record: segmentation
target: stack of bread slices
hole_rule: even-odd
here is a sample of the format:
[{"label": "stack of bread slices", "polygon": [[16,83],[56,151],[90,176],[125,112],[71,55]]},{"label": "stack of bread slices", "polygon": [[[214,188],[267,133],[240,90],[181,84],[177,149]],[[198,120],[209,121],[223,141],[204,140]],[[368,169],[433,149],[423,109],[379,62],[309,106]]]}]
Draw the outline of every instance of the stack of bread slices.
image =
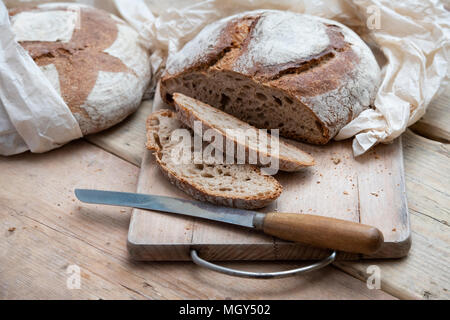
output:
[{"label": "stack of bread slices", "polygon": [[[202,102],[179,93],[174,93],[173,98],[176,112],[169,110],[162,110],[152,113],[147,121],[147,148],[153,151],[159,166],[171,182],[197,200],[210,202],[219,205],[250,209],[261,208],[266,206],[279,197],[282,191],[282,187],[276,179],[260,168],[270,163],[275,164],[274,171],[278,170],[290,172],[298,171],[305,167],[314,165],[314,159],[308,154],[294,146],[277,139],[275,143],[269,133],[262,132],[235,117]],[[255,132],[256,139],[239,139],[234,135],[229,134],[233,130],[240,132]],[[199,158],[195,154],[194,145],[195,135],[201,140]],[[209,143],[204,140],[203,132],[213,136],[215,141]],[[226,155],[230,153],[232,149],[234,156],[232,162],[226,161]],[[243,157],[237,157],[237,150],[243,150]],[[213,147],[211,153],[205,153],[208,147]],[[222,153],[222,157],[214,157],[218,153]],[[226,146],[227,148],[220,148],[215,146]],[[272,144],[277,146],[272,148]]]}]

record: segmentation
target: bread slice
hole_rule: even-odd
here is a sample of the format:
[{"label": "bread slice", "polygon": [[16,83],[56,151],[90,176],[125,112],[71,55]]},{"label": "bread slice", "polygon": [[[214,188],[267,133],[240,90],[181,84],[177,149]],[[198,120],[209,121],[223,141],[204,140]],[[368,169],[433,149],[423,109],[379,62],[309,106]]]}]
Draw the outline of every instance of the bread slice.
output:
[{"label": "bread slice", "polygon": [[[176,118],[176,114],[169,110],[161,110],[150,115],[147,121],[147,148],[153,151],[157,162],[164,173],[173,184],[197,200],[204,201],[219,205],[247,209],[255,209],[265,207],[280,196],[282,189],[281,185],[272,177],[261,173],[260,169],[252,165],[224,164],[209,164],[208,160],[198,164],[194,163],[194,155],[191,148],[194,135],[191,129],[185,129],[190,139],[175,139],[174,132],[178,129],[184,128],[183,124]],[[188,161],[179,162],[176,156],[181,148],[188,151]]]},{"label": "bread slice", "polygon": [[[178,114],[178,118],[185,124],[193,129],[195,133],[201,135],[201,132],[196,132],[200,127],[203,133],[207,130],[214,130],[223,140],[222,145],[226,150],[227,142],[231,142],[235,150],[237,145],[245,149],[245,160],[248,161],[250,153],[257,154],[259,160],[263,159],[264,164],[271,163],[270,158],[276,158],[279,166],[279,170],[289,172],[298,171],[305,167],[314,165],[314,159],[308,154],[298,148],[279,139],[279,147],[276,151],[269,145],[265,145],[265,141],[271,141],[271,135],[257,135],[258,129],[244,122],[233,116],[200,101],[189,97],[180,93],[174,93],[173,98]],[[236,136],[230,135],[228,129],[238,129],[240,133],[249,130],[255,130],[255,140],[239,141]],[[198,126],[198,129],[194,126],[195,121],[201,122],[202,126]],[[258,138],[263,138],[261,145]]]}]

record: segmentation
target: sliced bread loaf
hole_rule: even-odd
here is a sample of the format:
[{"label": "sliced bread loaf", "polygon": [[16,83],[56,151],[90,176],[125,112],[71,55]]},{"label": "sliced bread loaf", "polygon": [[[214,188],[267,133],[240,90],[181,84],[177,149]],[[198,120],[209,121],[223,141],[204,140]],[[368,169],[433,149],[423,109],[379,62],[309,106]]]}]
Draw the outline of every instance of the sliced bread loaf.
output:
[{"label": "sliced bread loaf", "polygon": [[178,92],[200,100],[237,117],[259,128],[279,129],[281,136],[317,144],[324,144],[331,140],[341,129],[374,103],[380,78],[380,69],[369,47],[349,28],[335,21],[287,11],[259,10],[240,14],[217,21],[207,26],[178,52],[168,58],[166,70],[161,79],[161,97],[169,104],[173,104],[173,93]]},{"label": "sliced bread loaf", "polygon": [[[268,134],[264,134],[254,127],[243,121],[233,116],[200,101],[179,93],[174,93],[173,98],[177,112],[178,118],[185,124],[194,130],[196,134],[200,135],[207,130],[215,130],[215,136],[220,136],[223,141],[219,145],[223,146],[223,152],[230,143],[233,147],[233,154],[238,154],[235,151],[237,145],[245,150],[245,162],[250,158],[250,153],[256,154],[258,162],[251,164],[265,165],[275,162],[266,160],[275,157],[280,170],[289,172],[298,171],[305,167],[314,165],[314,160],[310,155],[278,138],[278,148],[270,144],[272,137]],[[255,134],[254,139],[238,139],[238,133],[252,132]],[[201,126],[193,126],[196,121],[202,124]],[[201,129],[203,132],[196,132]]]},{"label": "sliced bread loaf", "polygon": [[[191,147],[194,136],[192,130],[186,129],[191,140],[181,139],[175,139],[173,134],[176,130],[184,127],[182,123],[176,118],[176,114],[169,110],[161,110],[150,115],[147,121],[147,148],[153,151],[157,162],[165,175],[169,178],[170,182],[197,200],[210,202],[219,205],[248,209],[253,209],[265,207],[280,196],[282,189],[281,185],[271,176],[263,175],[257,167],[250,165],[227,165],[202,163],[196,164]],[[189,152],[188,157],[190,161],[181,161],[177,156],[180,150],[186,151],[186,146]]]}]

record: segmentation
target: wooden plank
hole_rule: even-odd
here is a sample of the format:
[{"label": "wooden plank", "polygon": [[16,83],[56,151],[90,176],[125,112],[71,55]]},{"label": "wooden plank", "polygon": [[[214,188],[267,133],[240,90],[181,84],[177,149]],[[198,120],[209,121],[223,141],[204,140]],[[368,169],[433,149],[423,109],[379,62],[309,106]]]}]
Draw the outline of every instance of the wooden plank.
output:
[{"label": "wooden plank", "polygon": [[430,139],[446,143],[450,143],[450,117],[449,113],[450,99],[450,88],[448,88],[441,96],[434,100],[432,102],[428,108],[426,114],[415,124],[411,128],[414,132]]},{"label": "wooden plank", "polygon": [[450,179],[450,148],[449,144],[440,143],[426,139],[409,131],[404,135],[405,143],[405,172],[406,176],[409,205],[412,209],[440,222],[449,226],[450,208],[450,194],[448,186]]},{"label": "wooden plank", "polygon": [[[301,148],[314,155],[317,165],[297,173],[281,173],[276,176],[285,189],[279,199],[270,207],[262,211],[317,214],[358,222],[362,220],[381,229],[386,233],[385,243],[376,257],[388,258],[406,256],[410,247],[410,229],[404,189],[401,145],[398,139],[393,145],[379,145],[375,155],[371,154],[356,161],[352,154],[351,141],[335,142],[325,146],[318,146],[296,143]],[[137,260],[150,261],[183,261],[190,260],[190,249],[195,248],[204,259],[217,261],[236,260],[301,260],[320,259],[329,255],[329,251],[279,240],[247,229],[192,218],[168,216],[164,214],[139,210],[133,210],[128,245],[132,257]],[[147,152],[141,170],[138,192],[184,198],[189,197],[166,181],[160,172],[152,156]],[[357,259],[359,255],[339,253],[338,259]]]},{"label": "wooden plank", "polygon": [[[404,257],[409,252],[411,245],[411,235],[410,224],[405,187],[403,157],[401,139],[396,139],[393,143],[375,148],[364,155],[356,159],[358,171],[357,182],[359,193],[359,200],[360,222],[369,225],[375,225],[382,231],[385,241],[385,243],[379,252],[371,257],[375,258],[390,257]],[[398,214],[391,214],[394,212]]]},{"label": "wooden plank", "polygon": [[108,130],[92,135],[86,137],[85,139],[97,146],[122,158],[137,166],[141,165],[146,138],[146,131],[145,126],[147,117],[152,112],[153,102],[151,99],[143,102],[137,112],[121,123]]},{"label": "wooden plank", "polygon": [[[200,268],[191,263],[138,263],[130,261],[126,247],[130,209],[80,204],[74,199],[73,188],[86,187],[131,191],[136,188],[137,167],[85,142],[80,141],[43,155],[26,154],[10,158],[0,157],[0,281],[0,299],[315,299],[394,299],[380,290],[369,290],[365,283],[330,266],[321,271],[294,278],[275,280],[255,280],[239,279],[217,274]],[[265,271],[292,268],[295,263],[228,263],[225,265],[245,269]],[[67,267],[75,264],[81,268],[81,290],[70,290],[67,286]]]},{"label": "wooden plank", "polygon": [[395,261],[347,262],[336,262],[336,266],[356,277],[363,279],[367,277],[366,268],[371,265],[376,265],[381,269],[382,289],[398,297],[406,299],[414,298],[433,299],[450,299],[450,246],[449,225],[450,197],[448,189],[448,183],[450,176],[449,145],[426,139],[408,131],[404,136],[406,183],[411,215],[412,241],[412,247],[408,258]]},{"label": "wooden plank", "polygon": [[[34,298],[41,299],[80,298],[95,299],[99,297],[110,298],[138,298],[138,295],[117,285],[113,286],[95,269],[108,261],[102,261],[97,252],[127,254],[126,248],[120,244],[121,236],[113,231],[127,229],[130,209],[97,206],[83,207],[75,200],[73,189],[79,187],[133,191],[136,183],[137,168],[98,148],[82,142],[76,142],[58,150],[42,155],[26,154],[8,158],[0,157],[0,207],[5,209],[0,212],[1,239],[0,250],[0,299],[19,299]],[[78,290],[68,290],[66,284],[67,277],[66,270],[68,265],[79,265],[82,269],[83,293]],[[100,297],[98,291],[104,287]]]}]

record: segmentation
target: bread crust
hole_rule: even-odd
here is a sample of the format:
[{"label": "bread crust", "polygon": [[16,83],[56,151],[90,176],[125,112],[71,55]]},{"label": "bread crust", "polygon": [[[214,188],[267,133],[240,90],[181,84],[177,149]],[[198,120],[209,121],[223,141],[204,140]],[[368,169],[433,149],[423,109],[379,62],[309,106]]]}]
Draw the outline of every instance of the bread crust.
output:
[{"label": "bread crust", "polygon": [[[246,209],[259,209],[267,206],[279,197],[282,192],[282,187],[277,180],[270,176],[263,176],[268,182],[274,186],[273,190],[270,194],[249,196],[245,197],[231,196],[224,196],[218,192],[214,192],[203,187],[192,183],[191,181],[177,174],[162,162],[160,154],[162,147],[155,137],[155,132],[153,124],[160,117],[176,118],[176,114],[169,110],[159,110],[148,117],[146,125],[147,131],[147,149],[153,151],[156,161],[161,171],[168,179],[171,183],[192,197],[200,201],[209,202],[218,205]],[[251,169],[260,172],[256,166]]]},{"label": "bread crust", "polygon": [[[13,31],[15,24],[15,19],[22,14],[29,14],[29,20],[36,19],[36,15],[55,12],[72,12],[76,14],[78,27],[75,27],[69,41],[39,41],[25,40],[19,42],[54,85],[77,120],[84,135],[95,133],[108,128],[121,121],[136,110],[140,104],[144,91],[147,87],[150,80],[151,73],[149,65],[149,56],[145,49],[138,44],[138,34],[122,20],[102,10],[87,6],[74,3],[58,3],[29,7],[22,7],[10,10],[9,14],[13,23]],[[135,50],[132,54],[126,50]],[[51,69],[52,73],[44,72]]]},{"label": "bread crust", "polygon": [[[321,134],[314,137],[305,137],[281,130],[281,134],[286,137],[318,144],[328,143],[340,130],[374,102],[380,71],[377,63],[371,51],[354,32],[341,24],[330,20],[304,15],[271,10],[265,10],[246,13],[219,21],[202,32],[169,61],[167,69],[161,80],[161,97],[167,103],[173,105],[172,95],[180,87],[169,85],[181,81],[187,76],[196,73],[211,79],[218,73],[226,73],[247,79],[263,90],[276,90],[296,103],[306,107],[320,129]],[[289,19],[287,23],[308,25],[303,20],[307,19],[312,24],[321,26],[317,34],[323,38],[323,47],[315,48],[303,55],[294,56],[288,61],[281,61],[286,58],[282,54],[279,63],[265,64],[252,56],[250,47],[257,47],[258,42],[269,42],[271,36],[283,42],[283,35],[271,34],[271,30],[264,30],[264,21],[279,16],[281,21],[285,14]],[[195,98],[199,98],[194,90],[181,92]],[[256,58],[262,60],[265,53],[259,53]],[[190,54],[191,58],[182,58]],[[269,57],[272,52],[266,52]],[[203,43],[209,43],[208,47]]]}]

